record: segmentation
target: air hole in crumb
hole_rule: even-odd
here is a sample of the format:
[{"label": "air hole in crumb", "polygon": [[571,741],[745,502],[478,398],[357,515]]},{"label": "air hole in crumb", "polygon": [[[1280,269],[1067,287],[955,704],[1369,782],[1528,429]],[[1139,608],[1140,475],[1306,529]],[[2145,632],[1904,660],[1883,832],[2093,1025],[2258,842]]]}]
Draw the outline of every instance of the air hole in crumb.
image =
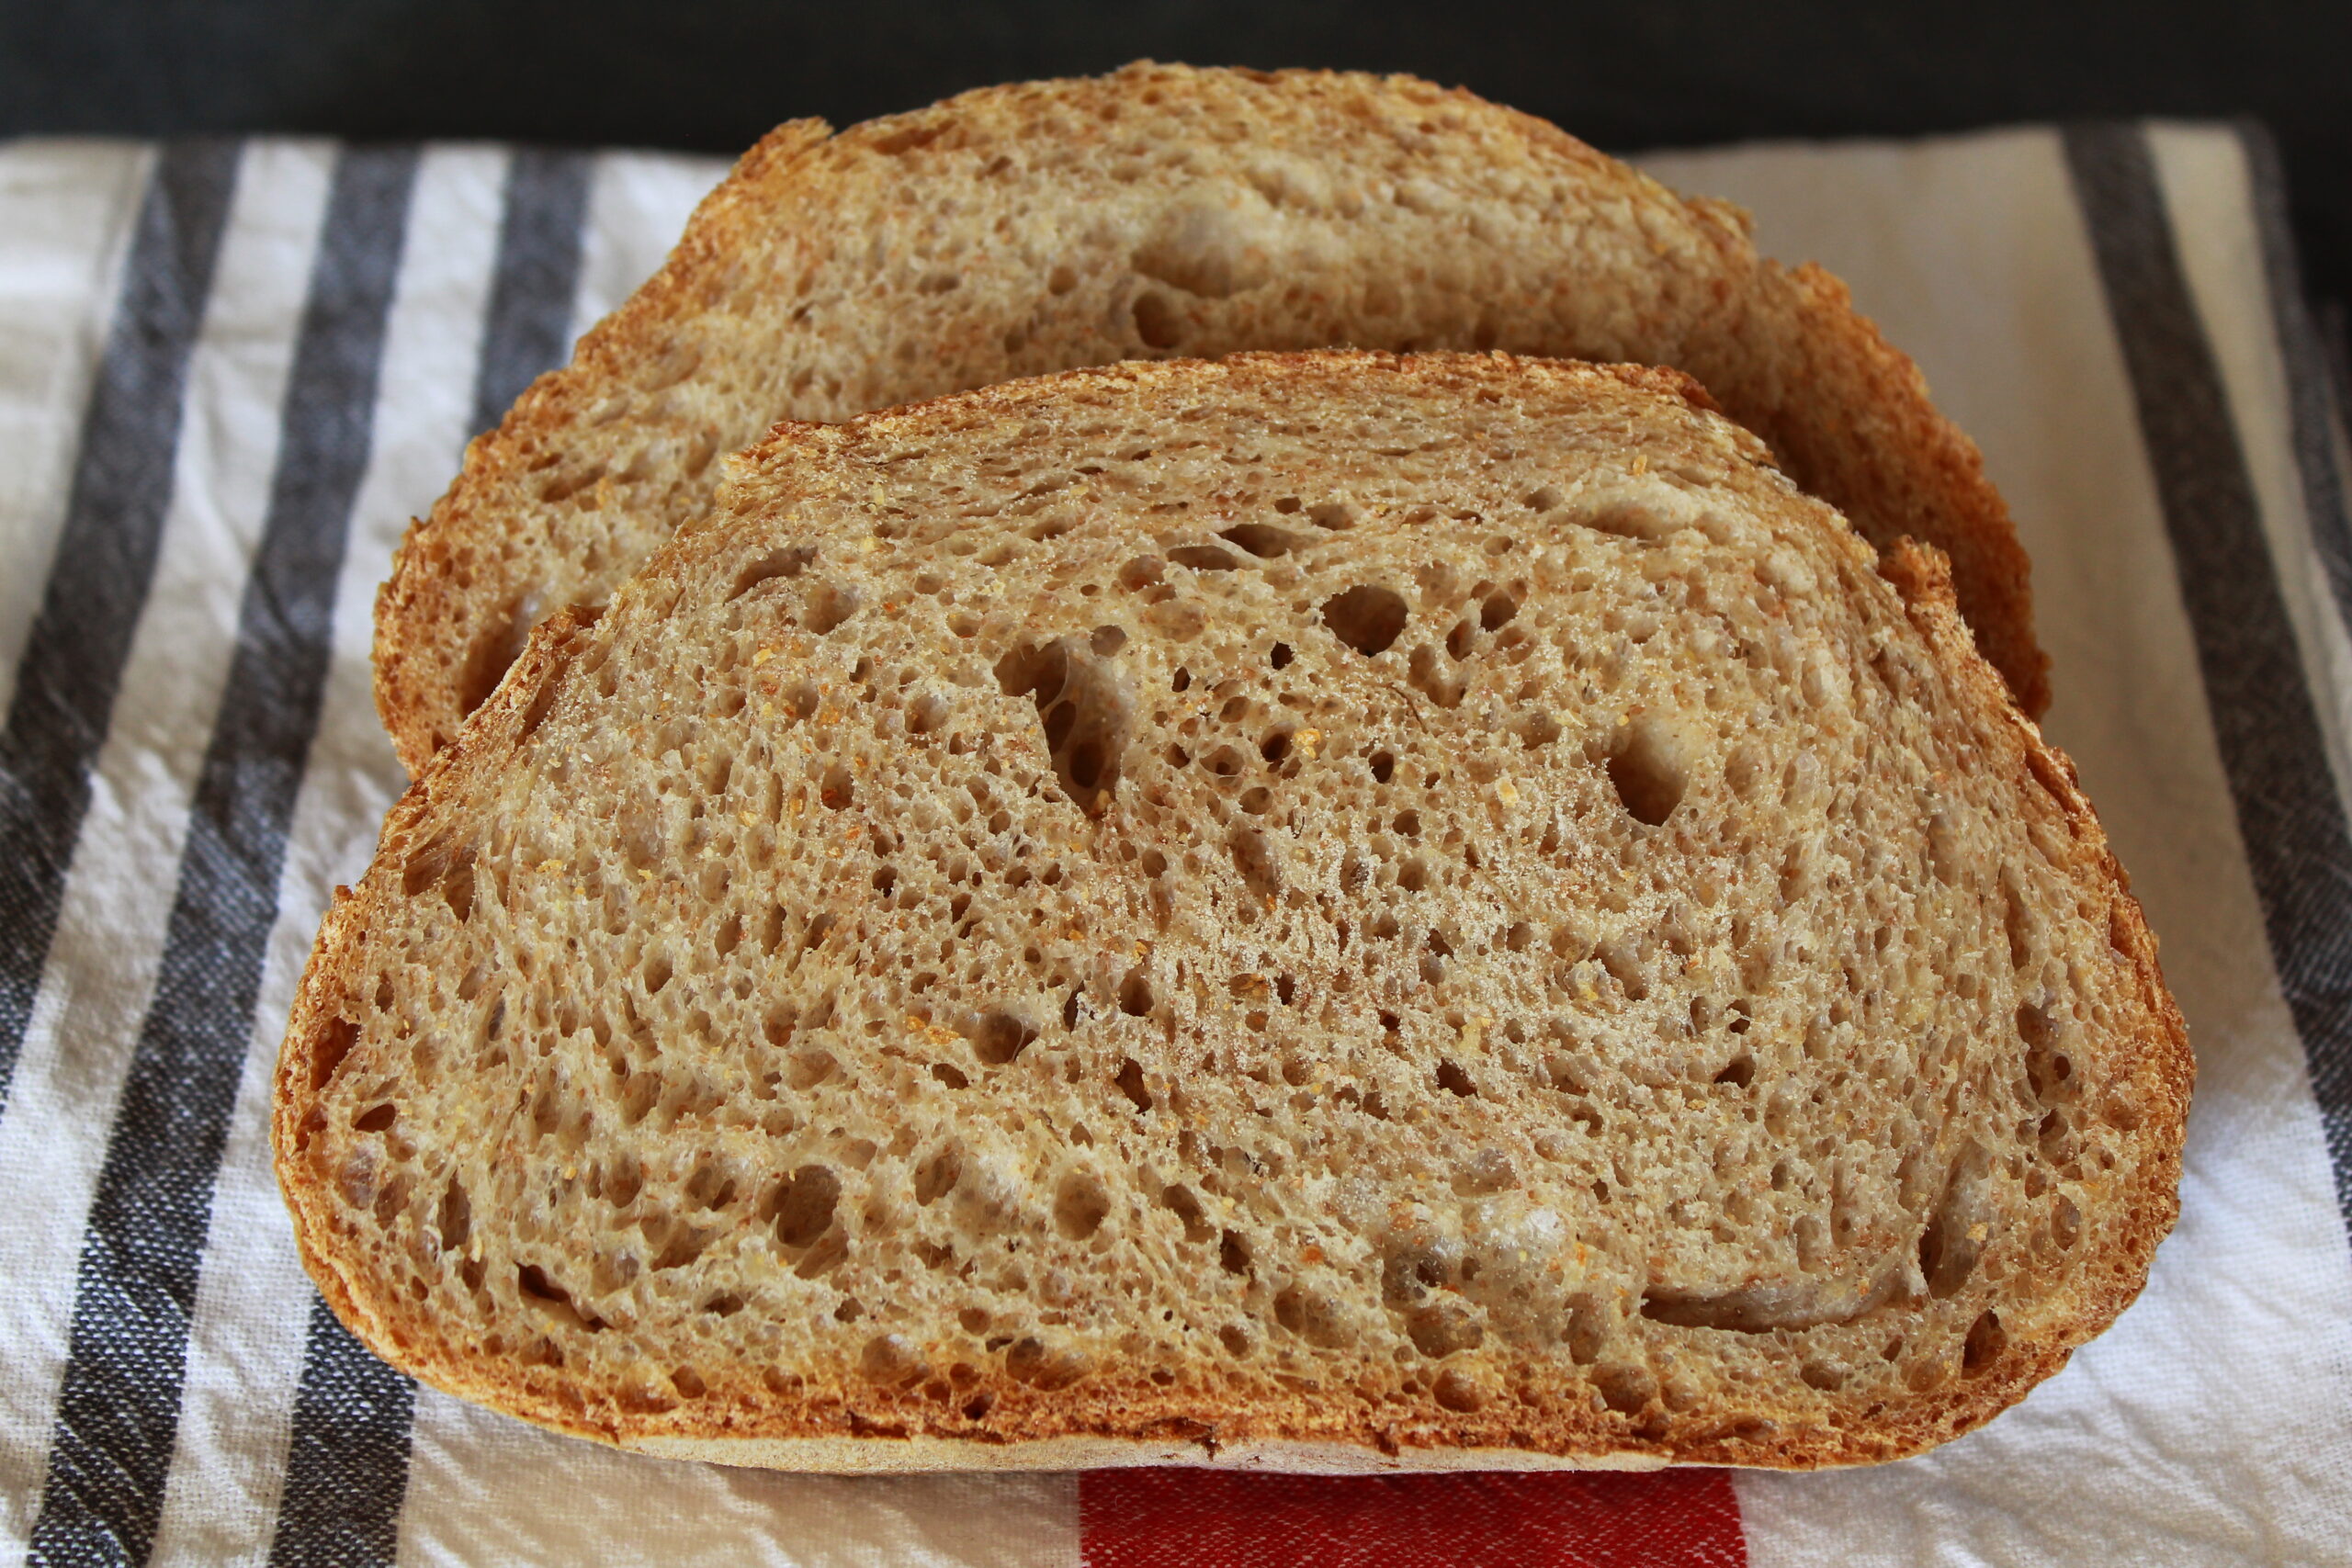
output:
[{"label": "air hole in crumb", "polygon": [[1327,626],[1341,641],[1363,655],[1374,656],[1388,649],[1400,634],[1408,617],[1405,600],[1391,589],[1359,585],[1326,600],[1320,611]]},{"label": "air hole in crumb", "polygon": [[1344,1345],[1348,1337],[1345,1326],[1333,1304],[1319,1293],[1303,1286],[1292,1285],[1278,1292],[1274,1303],[1276,1321],[1282,1327],[1319,1348],[1335,1348]]},{"label": "air hole in crumb", "polygon": [[777,1240],[786,1247],[798,1248],[812,1246],[831,1227],[840,1193],[840,1178],[828,1167],[811,1163],[801,1167],[772,1194],[766,1206]]},{"label": "air hole in crumb", "polygon": [[1464,1303],[1447,1295],[1412,1313],[1407,1319],[1407,1333],[1419,1351],[1435,1360],[1465,1349],[1475,1348],[1484,1341],[1484,1329]]},{"label": "air hole in crumb", "polygon": [[1931,1297],[1941,1301],[1958,1292],[1968,1281],[1984,1249],[1988,1229],[1987,1189],[1991,1161],[1981,1145],[1971,1144],[1955,1165],[1944,1193],[1923,1231],[1918,1245],[1918,1264]]},{"label": "air hole in crumb", "polygon": [[1242,524],[1220,532],[1218,536],[1251,555],[1262,558],[1275,558],[1283,556],[1310,541],[1288,530],[1267,524]]},{"label": "air hole in crumb", "polygon": [[860,1357],[860,1371],[876,1382],[893,1383],[910,1382],[923,1371],[923,1361],[912,1343],[900,1335],[877,1335],[865,1344]]},{"label": "air hole in crumb", "polygon": [[1138,338],[1148,347],[1161,350],[1176,346],[1182,340],[1182,321],[1176,309],[1165,296],[1155,291],[1144,291],[1133,302],[1132,313]]},{"label": "air hole in crumb", "polygon": [[1154,998],[1148,976],[1138,967],[1130,970],[1123,979],[1118,991],[1118,1004],[1123,1013],[1135,1017],[1148,1016],[1152,1010]]},{"label": "air hole in crumb", "polygon": [[730,601],[770,581],[787,580],[797,576],[817,556],[817,547],[809,544],[774,549],[746,565],[739,573],[729,597]]},{"label": "air hole in crumb", "polygon": [[1680,748],[1666,726],[1645,715],[1623,728],[1622,738],[1608,761],[1609,779],[1625,807],[1637,820],[1650,826],[1661,825],[1678,806],[1687,788],[1688,776]]},{"label": "air hole in crumb", "polygon": [[1270,665],[1276,670],[1283,669],[1293,660],[1294,653],[1290,646],[1284,643],[1278,642],[1273,645],[1270,654]]},{"label": "air hole in crumb", "polygon": [[1467,1074],[1458,1064],[1448,1059],[1441,1061],[1436,1071],[1437,1081],[1442,1087],[1459,1097],[1475,1097],[1478,1091]]},{"label": "air hole in crumb", "polygon": [[829,582],[820,582],[810,592],[802,617],[805,626],[815,635],[823,636],[839,627],[855,614],[860,604],[859,596],[854,592]]},{"label": "air hole in crumb", "polygon": [[1987,1310],[1979,1316],[1967,1333],[1963,1346],[1962,1365],[1963,1375],[1970,1378],[1978,1377],[1990,1369],[2007,1346],[2007,1337],[1996,1312]]},{"label": "air hole in crumb", "polygon": [[1198,570],[1225,571],[1236,570],[1239,564],[1238,559],[1227,550],[1214,546],[1186,546],[1170,549],[1166,558],[1172,563]]},{"label": "air hole in crumb", "polygon": [[556,1283],[537,1265],[518,1265],[516,1283],[521,1293],[560,1320],[573,1321],[588,1332],[599,1332],[608,1325],[594,1314],[580,1312],[569,1292]]},{"label": "air hole in crumb", "polygon": [[1459,705],[1466,693],[1467,682],[1458,674],[1440,668],[1434,650],[1426,643],[1416,647],[1409,658],[1408,675],[1408,682],[1441,707],[1450,709]]},{"label": "air hole in crumb", "polygon": [[1037,1031],[1014,1014],[1001,1010],[991,1010],[981,1015],[965,1032],[979,1059],[989,1066],[1003,1066],[1014,1060],[1025,1047],[1037,1038]]},{"label": "air hole in crumb", "polygon": [[1240,1233],[1227,1228],[1222,1235],[1219,1252],[1219,1265],[1227,1273],[1246,1274],[1250,1270],[1252,1254],[1248,1239]]},{"label": "air hole in crumb", "polygon": [[1150,1111],[1155,1101],[1148,1089],[1141,1066],[1131,1058],[1124,1060],[1114,1081],[1119,1089],[1139,1111]]},{"label": "air hole in crumb", "polygon": [[1228,836],[1227,846],[1237,870],[1252,895],[1262,900],[1271,900],[1279,895],[1282,885],[1279,856],[1266,834],[1251,829],[1237,829]]},{"label": "air hole in crumb", "polygon": [[915,697],[906,707],[906,727],[909,734],[919,736],[932,733],[940,728],[951,713],[951,706],[946,699],[934,694],[925,693]]},{"label": "air hole in crumb", "polygon": [[470,1202],[465,1189],[453,1178],[445,1190],[436,1220],[440,1248],[445,1253],[460,1253],[465,1250],[470,1233]]},{"label": "air hole in crumb", "polygon": [[960,1151],[952,1145],[938,1149],[916,1168],[914,1179],[914,1195],[918,1204],[926,1207],[953,1190],[957,1185],[962,1173]]},{"label": "air hole in crumb", "polygon": [[2031,959],[2031,927],[2021,895],[2008,875],[2004,874],[2002,881],[2004,906],[2004,923],[2012,967],[2021,971],[2028,967]]},{"label": "air hole in crumb", "polygon": [[848,806],[854,798],[854,787],[850,769],[843,763],[836,762],[827,768],[820,785],[820,801],[827,809],[839,810]]},{"label": "air hole in crumb", "polygon": [[1029,695],[1039,716],[1047,749],[1065,795],[1091,817],[1106,811],[1118,777],[1127,736],[1130,708],[1126,687],[1107,656],[1098,657],[1091,645],[1067,637],[1048,643],[1018,646],[998,661],[993,673],[1007,696]]},{"label": "air hole in crumb", "polygon": [[1392,777],[1396,761],[1393,754],[1384,750],[1374,753],[1369,762],[1370,771],[1375,782],[1384,784],[1387,784]]},{"label": "air hole in crumb", "polygon": [[1085,1376],[1087,1369],[1084,1359],[1074,1350],[1052,1348],[1037,1337],[1025,1337],[1014,1342],[1005,1353],[1004,1363],[1007,1373],[1016,1381],[1044,1390],[1061,1388]]},{"label": "air hole in crumb", "polygon": [[1195,1243],[1205,1242],[1213,1233],[1199,1200],[1186,1186],[1172,1185],[1163,1190],[1161,1201],[1178,1218],[1184,1227],[1186,1241]]},{"label": "air hole in crumb", "polygon": [[397,1106],[388,1102],[374,1107],[356,1118],[353,1124],[357,1131],[375,1133],[385,1131],[392,1125],[397,1114]]},{"label": "air hole in crumb", "polygon": [[1484,1389],[1469,1375],[1456,1368],[1449,1368],[1441,1372],[1432,1391],[1435,1401],[1441,1407],[1461,1413],[1471,1413],[1482,1408],[1487,1402]]},{"label": "air hole in crumb", "polygon": [[1657,1381],[1645,1368],[1621,1363],[1596,1368],[1592,1375],[1605,1405],[1622,1415],[1631,1416],[1640,1413],[1657,1394]]},{"label": "air hole in crumb", "polygon": [[1053,1210],[1057,1228],[1065,1238],[1075,1240],[1088,1239],[1098,1231],[1110,1213],[1111,1201],[1102,1182],[1090,1172],[1073,1172],[1063,1179],[1057,1191]]},{"label": "air hole in crumb", "polygon": [[964,1073],[950,1064],[935,1063],[930,1068],[931,1076],[950,1089],[959,1090],[968,1087],[968,1078]]},{"label": "air hole in crumb", "polygon": [[1755,1065],[1752,1056],[1743,1054],[1735,1057],[1714,1076],[1713,1082],[1744,1088],[1749,1085],[1754,1076]]}]

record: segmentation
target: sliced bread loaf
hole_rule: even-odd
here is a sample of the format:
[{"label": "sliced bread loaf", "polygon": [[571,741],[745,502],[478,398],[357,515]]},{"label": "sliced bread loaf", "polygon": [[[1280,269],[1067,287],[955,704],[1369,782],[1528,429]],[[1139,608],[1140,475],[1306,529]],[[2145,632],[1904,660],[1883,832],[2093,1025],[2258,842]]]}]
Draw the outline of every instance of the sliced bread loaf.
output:
[{"label": "sliced bread loaf", "polygon": [[1973,651],[1936,556],[1905,545],[1877,572],[1871,549],[1675,373],[1475,356],[1304,354],[1075,371],[829,426],[784,426],[601,615],[547,623],[503,688],[397,805],[366,880],[338,893],[300,991],[277,1086],[276,1152],[306,1260],[334,1309],[377,1351],[426,1381],[555,1427],[666,1454],[821,1470],[1236,1461],[1304,1469],[1695,1461],[1804,1467],[1915,1453],[2014,1403],[2132,1299],[2172,1217],[2191,1062],[2138,909],[2072,774]]},{"label": "sliced bread loaf", "polygon": [[1698,378],[1732,415],[1763,436],[1799,483],[1839,506],[1874,544],[1914,536],[1950,557],[1962,615],[2030,714],[2045,705],[2044,661],[2031,634],[2026,558],[1973,445],[1934,410],[1917,370],[1851,308],[1844,286],[1815,266],[1789,271],[1756,254],[1743,215],[1720,202],[1685,199],[1535,118],[1408,78],[1137,66],[1108,77],[993,88],[831,136],[814,121],[781,127],[705,202],[667,266],[473,446],[454,487],[410,534],[379,600],[375,672],[379,709],[413,773],[493,688],[537,618],[568,605],[599,605],[650,551],[708,506],[724,457],[781,419],[829,420],[1025,375],[1131,358],[1324,346],[1487,349],[1676,366]]}]

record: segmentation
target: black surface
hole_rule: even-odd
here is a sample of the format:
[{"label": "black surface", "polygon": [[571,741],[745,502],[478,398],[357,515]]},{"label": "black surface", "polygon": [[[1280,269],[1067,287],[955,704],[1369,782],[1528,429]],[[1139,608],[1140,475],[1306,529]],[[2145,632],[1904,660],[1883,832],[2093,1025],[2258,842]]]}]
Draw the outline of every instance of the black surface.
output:
[{"label": "black surface", "polygon": [[2272,128],[2285,153],[2294,222],[2316,293],[2352,297],[2352,4],[1893,3],[1883,0],[1637,0],[1567,5],[1257,3],[1237,0],[1085,4],[1063,0],[0,0],[0,133],[295,130],[374,138],[479,136],[582,145],[623,143],[731,152],[780,118],[816,113],[842,124],[994,81],[1105,69],[1136,56],[1266,66],[1322,65],[1413,71],[1542,114],[1615,152],[1763,137],[1913,133],[2025,120],[2145,115],[2259,118]]}]

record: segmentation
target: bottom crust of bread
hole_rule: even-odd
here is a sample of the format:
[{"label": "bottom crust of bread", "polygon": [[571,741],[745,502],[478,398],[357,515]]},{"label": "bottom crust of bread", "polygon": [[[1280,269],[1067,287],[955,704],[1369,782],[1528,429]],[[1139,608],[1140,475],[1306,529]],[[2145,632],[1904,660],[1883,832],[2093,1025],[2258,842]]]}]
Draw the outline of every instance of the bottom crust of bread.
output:
[{"label": "bottom crust of bread", "polygon": [[649,1437],[623,1439],[622,1448],[662,1458],[818,1473],[860,1474],[948,1472],[1055,1472],[1113,1468],[1185,1467],[1340,1476],[1416,1472],[1573,1471],[1657,1471],[1668,1466],[1663,1455],[1636,1452],[1561,1455],[1503,1448],[1404,1449],[1394,1454],[1351,1445],[1279,1440],[1219,1445],[1211,1440],[1157,1442],[1084,1437],[1000,1443],[923,1437],[899,1438],[745,1438]]}]

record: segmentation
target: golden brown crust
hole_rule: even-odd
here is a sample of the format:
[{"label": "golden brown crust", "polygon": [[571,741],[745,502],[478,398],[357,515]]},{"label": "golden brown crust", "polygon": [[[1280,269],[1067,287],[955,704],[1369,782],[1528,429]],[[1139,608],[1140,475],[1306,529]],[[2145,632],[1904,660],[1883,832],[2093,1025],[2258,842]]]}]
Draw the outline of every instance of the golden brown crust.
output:
[{"label": "golden brown crust", "polygon": [[[492,787],[562,689],[595,631],[570,614],[540,625],[514,672],[454,746],[438,754],[388,817],[378,863],[358,892],[338,889],[299,995],[279,1067],[274,1126],[276,1157],[306,1264],[335,1313],[378,1352],[426,1382],[560,1430],[659,1453],[843,1470],[1115,1463],[1123,1447],[1136,1462],[1166,1462],[1178,1454],[1305,1469],[1545,1464],[1636,1466],[1665,1462],[1800,1468],[1873,1462],[1917,1452],[1984,1423],[2063,1364],[2073,1348],[2104,1328],[2143,1285],[2154,1248],[2177,1213],[2179,1148],[2194,1068],[2180,1018],[2164,985],[2152,938],[2070,764],[2008,701],[2000,678],[1975,652],[1940,556],[1905,539],[1889,549],[1883,567],[1938,662],[1973,700],[1993,771],[2053,803],[2070,835],[2063,863],[2086,908],[2104,908],[2116,952],[2136,970],[2151,1032],[2129,1043],[2132,1059],[2113,1072],[2137,1108],[2129,1129],[2143,1149],[2122,1246],[2080,1260],[2072,1314],[1993,1348],[1982,1367],[1853,1425],[1679,1420],[1666,1433],[1645,1432],[1606,1409],[1487,1407],[1389,1418],[1347,1401],[1261,1394],[1208,1422],[1136,1368],[1108,1367],[1074,1388],[1046,1389],[985,1369],[958,1388],[959,1397],[991,1406],[985,1436],[927,1400],[866,1388],[732,1383],[688,1404],[650,1409],[617,1389],[584,1390],[558,1371],[469,1351],[368,1269],[353,1228],[308,1156],[319,1094],[350,1043],[342,1020],[377,908],[401,897],[399,864],[410,841]],[[848,428],[780,427],[766,456],[820,465],[845,445],[926,426],[944,412],[997,412],[1056,400],[1088,384],[1147,384],[1195,375],[1202,367],[1177,364],[1071,372],[871,417]],[[1589,378],[1589,367],[1462,356],[1299,354],[1241,356],[1212,369],[1237,382],[1316,371],[1462,379],[1485,375]],[[683,536],[624,592],[666,604],[704,552],[694,536]],[[1615,366],[1605,373],[1627,387],[1706,408],[1696,384],[1677,373]],[[1752,457],[1761,450],[1739,432],[1733,445]]]},{"label": "golden brown crust", "polygon": [[[1707,383],[1733,416],[1764,434],[1797,482],[1844,510],[1876,545],[1916,535],[1951,558],[1958,600],[1984,650],[2030,715],[2047,706],[2046,662],[2032,636],[2027,560],[1973,445],[1933,408],[1917,368],[1853,310],[1843,284],[1812,265],[1790,271],[1755,254],[1743,217],[1722,202],[1688,201],[1544,121],[1414,79],[1315,72],[1240,73],[1139,64],[1107,77],[993,87],[831,135],[820,121],[791,121],[761,141],[702,204],[665,267],[582,340],[571,366],[539,378],[495,430],[475,440],[451,490],[409,531],[378,598],[375,673],[378,707],[413,775],[487,694],[552,593],[599,602],[642,554],[639,545],[617,547],[621,558],[582,568],[574,558],[617,548],[588,538],[576,509],[600,504],[595,488],[547,502],[542,476],[590,438],[616,397],[696,372],[685,346],[748,291],[805,291],[818,264],[799,234],[829,236],[875,192],[911,179],[903,151],[945,159],[965,144],[1016,141],[1045,123],[1074,149],[1097,146],[1114,118],[1284,114],[1302,120],[1325,108],[1350,126],[1451,114],[1453,129],[1423,124],[1500,168],[1573,184],[1588,193],[1586,211],[1540,242],[1559,251],[1558,274],[1582,298],[1609,290],[1608,265],[1652,273],[1615,312],[1597,311],[1583,327],[1505,344],[1529,353],[1671,362]],[[992,345],[1012,322],[980,316],[871,387],[866,396],[893,404],[1057,366],[1009,360]],[[1320,299],[1297,319],[1333,341],[1397,347],[1468,345],[1482,335],[1462,323],[1459,342],[1400,343],[1369,307]],[[816,395],[777,386],[757,417],[718,435],[722,450],[750,440],[777,419],[840,416]],[[654,536],[699,511],[716,479],[716,463],[664,491],[669,525],[637,517],[624,533]],[[1091,327],[1054,351],[1068,364],[1165,352]],[[1229,340],[1208,329],[1214,350],[1292,347],[1301,326],[1278,316]],[[1580,224],[1626,254],[1606,264],[1578,256]],[[832,317],[834,332],[859,336],[854,310]],[[629,491],[608,502],[642,511],[655,502]],[[1531,310],[1583,309],[1529,298]]]}]

